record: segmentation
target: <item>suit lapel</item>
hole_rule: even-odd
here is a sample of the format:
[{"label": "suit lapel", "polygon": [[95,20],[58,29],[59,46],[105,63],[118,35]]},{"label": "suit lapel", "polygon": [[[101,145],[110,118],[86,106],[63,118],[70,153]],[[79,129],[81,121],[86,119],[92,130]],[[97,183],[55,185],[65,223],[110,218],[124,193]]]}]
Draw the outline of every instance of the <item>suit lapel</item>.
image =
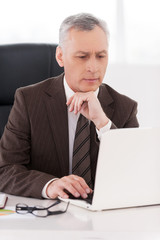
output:
[{"label": "suit lapel", "polygon": [[114,114],[113,102],[114,102],[112,97],[109,92],[107,88],[107,85],[103,84],[100,87],[99,91],[98,98],[100,102],[102,107],[108,118],[112,120],[113,112]]},{"label": "suit lapel", "polygon": [[49,88],[45,91],[45,101],[49,123],[53,137],[53,140],[56,146],[57,151],[59,159],[56,160],[59,161],[61,167],[62,175],[63,176],[68,175],[69,169],[69,153],[68,122],[68,116],[67,112],[66,99],[63,84],[63,74],[58,77],[53,79],[51,84]]}]

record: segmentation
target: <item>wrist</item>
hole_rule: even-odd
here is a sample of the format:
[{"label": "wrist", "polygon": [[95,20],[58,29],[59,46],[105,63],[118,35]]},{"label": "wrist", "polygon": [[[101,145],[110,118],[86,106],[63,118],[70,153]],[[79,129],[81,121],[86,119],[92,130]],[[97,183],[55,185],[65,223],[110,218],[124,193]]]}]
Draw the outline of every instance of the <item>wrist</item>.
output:
[{"label": "wrist", "polygon": [[[51,180],[46,184],[46,186],[45,193],[47,197],[45,198],[54,198],[50,196],[53,194],[50,194],[50,190],[52,192],[53,184],[55,181],[59,179],[60,178],[55,178]],[[50,189],[50,188],[51,188],[52,189]]]},{"label": "wrist", "polygon": [[109,123],[109,118],[104,114],[102,117],[97,119],[93,121],[97,129],[99,130],[105,126]]}]

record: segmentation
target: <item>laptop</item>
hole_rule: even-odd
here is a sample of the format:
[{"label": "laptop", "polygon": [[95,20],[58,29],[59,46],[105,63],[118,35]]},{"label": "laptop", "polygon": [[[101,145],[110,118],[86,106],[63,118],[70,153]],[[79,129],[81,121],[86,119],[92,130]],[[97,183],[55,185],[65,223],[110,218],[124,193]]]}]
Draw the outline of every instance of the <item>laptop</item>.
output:
[{"label": "laptop", "polygon": [[87,202],[87,200],[73,199],[60,199],[80,207],[88,209],[92,211],[97,211],[142,206],[155,205],[160,204],[160,128],[134,128],[130,129],[121,129],[111,130],[102,135],[99,151],[96,173],[95,184],[92,201]]}]

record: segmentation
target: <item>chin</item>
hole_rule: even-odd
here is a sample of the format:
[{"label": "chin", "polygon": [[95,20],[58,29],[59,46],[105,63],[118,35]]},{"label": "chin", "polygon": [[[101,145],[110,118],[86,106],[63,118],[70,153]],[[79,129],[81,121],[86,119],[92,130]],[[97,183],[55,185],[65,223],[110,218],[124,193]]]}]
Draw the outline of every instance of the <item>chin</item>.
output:
[{"label": "chin", "polygon": [[82,82],[81,87],[81,91],[86,92],[92,91],[96,91],[99,87],[101,84],[101,83],[100,79],[96,80],[91,81],[93,80],[87,80],[86,82],[86,80]]},{"label": "chin", "polygon": [[81,88],[81,92],[85,92],[96,91],[97,90],[99,86],[96,86],[92,87],[85,87]]}]

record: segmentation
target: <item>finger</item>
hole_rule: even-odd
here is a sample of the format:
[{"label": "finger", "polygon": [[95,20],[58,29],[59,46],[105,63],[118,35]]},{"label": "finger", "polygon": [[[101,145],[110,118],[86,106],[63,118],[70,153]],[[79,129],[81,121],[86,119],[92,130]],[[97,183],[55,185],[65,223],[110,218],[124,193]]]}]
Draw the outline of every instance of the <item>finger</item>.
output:
[{"label": "finger", "polygon": [[65,199],[69,198],[69,196],[66,192],[59,188],[56,190],[56,194],[54,190],[53,194],[52,192],[49,197],[53,199],[56,199],[59,195],[61,198],[65,198]]},{"label": "finger", "polygon": [[74,188],[75,188],[82,198],[84,198],[84,199],[88,197],[87,193],[85,188],[83,188],[79,181],[74,180],[73,184]]},{"label": "finger", "polygon": [[73,180],[69,181],[71,182],[65,182],[64,185],[64,189],[68,191],[70,193],[75,197],[77,198],[80,197],[80,194],[77,190]]},{"label": "finger", "polygon": [[77,198],[81,196],[83,198],[87,198],[87,194],[92,192],[91,191],[91,190],[86,183],[83,178],[80,177],[75,175],[69,175],[71,176],[66,176],[60,179],[58,179],[51,183],[48,188],[48,196],[52,198],[57,198],[55,197],[59,196],[63,198],[67,198],[70,196],[66,193],[71,193],[73,196]]},{"label": "finger", "polygon": [[77,114],[78,112],[78,105],[79,99],[77,97],[75,100],[74,109],[74,113]]},{"label": "finger", "polygon": [[69,107],[69,110],[70,112],[74,111],[76,98],[74,94],[74,97],[73,97]]},{"label": "finger", "polygon": [[66,103],[68,107],[70,105],[74,97],[74,95],[72,95],[68,100]]},{"label": "finger", "polygon": [[76,96],[75,99],[74,109],[74,113],[76,114],[80,111],[82,106],[84,102],[83,98],[80,96]]},{"label": "finger", "polygon": [[86,112],[84,111],[88,109],[89,112],[88,103],[87,102],[83,102],[83,105],[82,103],[81,108],[79,112],[83,114],[84,116],[83,112]]},{"label": "finger", "polygon": [[62,178],[64,186],[63,184],[63,186],[65,189],[66,190],[73,195],[73,196],[77,198],[81,196],[83,198],[87,198],[87,191],[89,194],[90,190],[91,189],[87,190],[86,190],[87,188],[86,189],[81,186],[83,185],[84,187],[88,187],[89,186],[85,183],[84,179],[75,175],[69,175],[71,176],[64,177]]},{"label": "finger", "polygon": [[78,100],[78,111],[79,113],[81,109],[83,104],[85,103],[84,100],[80,97]]},{"label": "finger", "polygon": [[[92,190],[87,184],[84,179],[76,175],[71,175],[74,181],[77,181],[73,183],[75,184],[74,186],[81,195],[83,198],[84,194],[88,194],[92,192]],[[78,184],[75,183],[77,182]]]},{"label": "finger", "polygon": [[80,195],[77,191],[72,185],[71,183],[72,181],[68,178],[70,177],[64,177],[56,181],[52,184],[51,183],[48,189],[48,193],[49,193],[48,195],[49,197],[54,199],[58,197],[59,196],[66,199],[70,197],[69,196],[67,193],[70,193],[76,197],[79,197]]},{"label": "finger", "polygon": [[64,186],[66,179],[65,181],[65,177],[64,177],[60,179],[56,179],[51,182],[48,186],[46,190],[47,196],[53,199],[57,198],[59,196],[63,198],[69,198],[68,194],[64,191]]},{"label": "finger", "polygon": [[89,194],[93,191],[92,190],[87,184],[83,178],[82,177],[81,185],[84,190],[85,188],[85,192],[88,194]]},{"label": "finger", "polygon": [[69,198],[69,196],[64,190],[60,189],[59,188],[58,195],[59,196],[62,198],[67,199]]}]

